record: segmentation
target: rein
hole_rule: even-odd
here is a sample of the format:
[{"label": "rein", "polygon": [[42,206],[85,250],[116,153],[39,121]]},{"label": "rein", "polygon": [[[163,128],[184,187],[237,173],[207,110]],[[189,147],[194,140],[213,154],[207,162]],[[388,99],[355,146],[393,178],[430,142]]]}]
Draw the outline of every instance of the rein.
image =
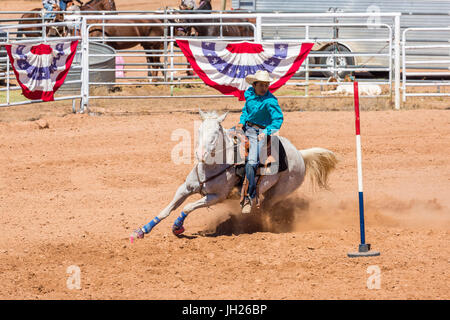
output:
[{"label": "rein", "polygon": [[203,189],[204,184],[209,181],[221,175],[225,172],[230,168],[235,166],[235,164],[231,164],[223,170],[216,174],[208,178],[204,181],[200,181],[200,178],[198,172],[198,166],[197,164],[197,169],[196,171],[200,186],[200,191],[199,189],[200,194],[204,195],[202,191]]}]

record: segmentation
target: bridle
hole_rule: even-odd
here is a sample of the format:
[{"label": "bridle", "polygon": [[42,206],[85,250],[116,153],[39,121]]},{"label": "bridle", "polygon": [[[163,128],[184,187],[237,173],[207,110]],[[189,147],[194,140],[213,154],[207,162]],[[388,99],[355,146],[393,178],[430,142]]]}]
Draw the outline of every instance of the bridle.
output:
[{"label": "bridle", "polygon": [[[183,27],[185,26],[178,26],[176,30],[179,31],[183,32],[187,35],[190,36],[195,36],[195,35],[192,31],[192,29],[196,30],[197,29],[193,26]],[[202,7],[202,5],[206,4],[206,0],[202,0],[200,3],[198,8],[194,9],[185,9],[188,7],[182,7],[184,6],[183,3],[179,6],[179,9],[182,10],[190,10],[194,11],[199,10],[204,10],[200,7]],[[188,22],[192,22],[193,21],[187,20]]]}]

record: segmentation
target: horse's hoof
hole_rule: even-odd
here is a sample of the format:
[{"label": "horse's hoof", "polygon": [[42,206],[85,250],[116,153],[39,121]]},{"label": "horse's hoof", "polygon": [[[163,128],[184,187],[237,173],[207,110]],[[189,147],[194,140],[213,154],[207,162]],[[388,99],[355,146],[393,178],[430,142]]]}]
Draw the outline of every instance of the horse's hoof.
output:
[{"label": "horse's hoof", "polygon": [[173,234],[177,236],[181,235],[185,230],[183,226],[180,227],[174,226],[173,225],[172,230]]},{"label": "horse's hoof", "polygon": [[143,229],[138,229],[134,231],[133,231],[131,235],[130,236],[130,242],[133,243],[135,239],[143,239],[145,234],[144,233],[142,230]]}]

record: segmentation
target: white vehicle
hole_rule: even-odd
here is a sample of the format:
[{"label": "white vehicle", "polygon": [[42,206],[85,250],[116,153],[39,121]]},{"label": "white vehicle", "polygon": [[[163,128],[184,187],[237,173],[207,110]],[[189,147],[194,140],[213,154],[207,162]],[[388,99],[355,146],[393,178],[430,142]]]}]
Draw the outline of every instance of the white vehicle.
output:
[{"label": "white vehicle", "polygon": [[[450,0],[336,0],[332,1],[322,0],[232,0],[232,10],[243,10],[253,12],[292,12],[315,13],[333,12],[354,13],[376,13],[401,12],[401,32],[409,27],[450,27]],[[362,55],[353,57],[314,57],[311,53],[310,64],[323,68],[335,66],[353,68],[372,68],[371,73],[377,74],[377,68],[384,69],[389,67],[389,43],[372,40],[379,38],[388,38],[389,34],[388,27],[374,27],[373,24],[393,24],[388,18],[371,17],[373,18],[339,18],[307,19],[300,21],[289,21],[299,23],[347,23],[362,24],[358,26],[320,27],[309,27],[309,38],[314,40],[329,38],[336,39],[336,42],[326,41],[316,41],[313,51],[325,51],[339,53],[353,53]],[[305,37],[305,28],[299,27],[264,27],[264,23],[281,23],[280,21],[265,19],[262,26],[263,39],[300,39]],[[450,43],[450,32],[440,31],[419,32],[410,31],[408,35],[408,42],[417,45]],[[436,60],[448,60],[450,53],[449,48],[434,48],[436,49],[423,51],[414,51],[413,59],[429,61]],[[428,64],[423,69],[434,69],[443,68],[442,64]],[[362,41],[356,42],[345,39],[371,39],[371,41]],[[340,77],[345,76],[348,72],[339,72]],[[374,56],[374,54],[386,53],[386,56]],[[324,72],[325,76],[331,76],[332,72]]]}]

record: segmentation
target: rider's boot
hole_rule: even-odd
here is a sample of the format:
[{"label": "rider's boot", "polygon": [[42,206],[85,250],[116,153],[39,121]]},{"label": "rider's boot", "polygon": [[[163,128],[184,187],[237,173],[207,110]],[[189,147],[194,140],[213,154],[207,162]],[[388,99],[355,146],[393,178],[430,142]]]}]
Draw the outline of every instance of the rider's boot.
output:
[{"label": "rider's boot", "polygon": [[247,191],[246,189],[246,194],[242,204],[242,214],[246,214],[250,213],[255,202],[255,192],[256,188],[255,177],[257,168],[257,164],[252,164],[248,162],[247,161],[245,169],[246,175],[246,179],[248,182],[248,188],[246,185]]},{"label": "rider's boot", "polygon": [[242,207],[242,213],[245,214],[249,214],[251,211],[254,203],[254,199],[249,198],[251,197],[245,196],[244,201]]}]

